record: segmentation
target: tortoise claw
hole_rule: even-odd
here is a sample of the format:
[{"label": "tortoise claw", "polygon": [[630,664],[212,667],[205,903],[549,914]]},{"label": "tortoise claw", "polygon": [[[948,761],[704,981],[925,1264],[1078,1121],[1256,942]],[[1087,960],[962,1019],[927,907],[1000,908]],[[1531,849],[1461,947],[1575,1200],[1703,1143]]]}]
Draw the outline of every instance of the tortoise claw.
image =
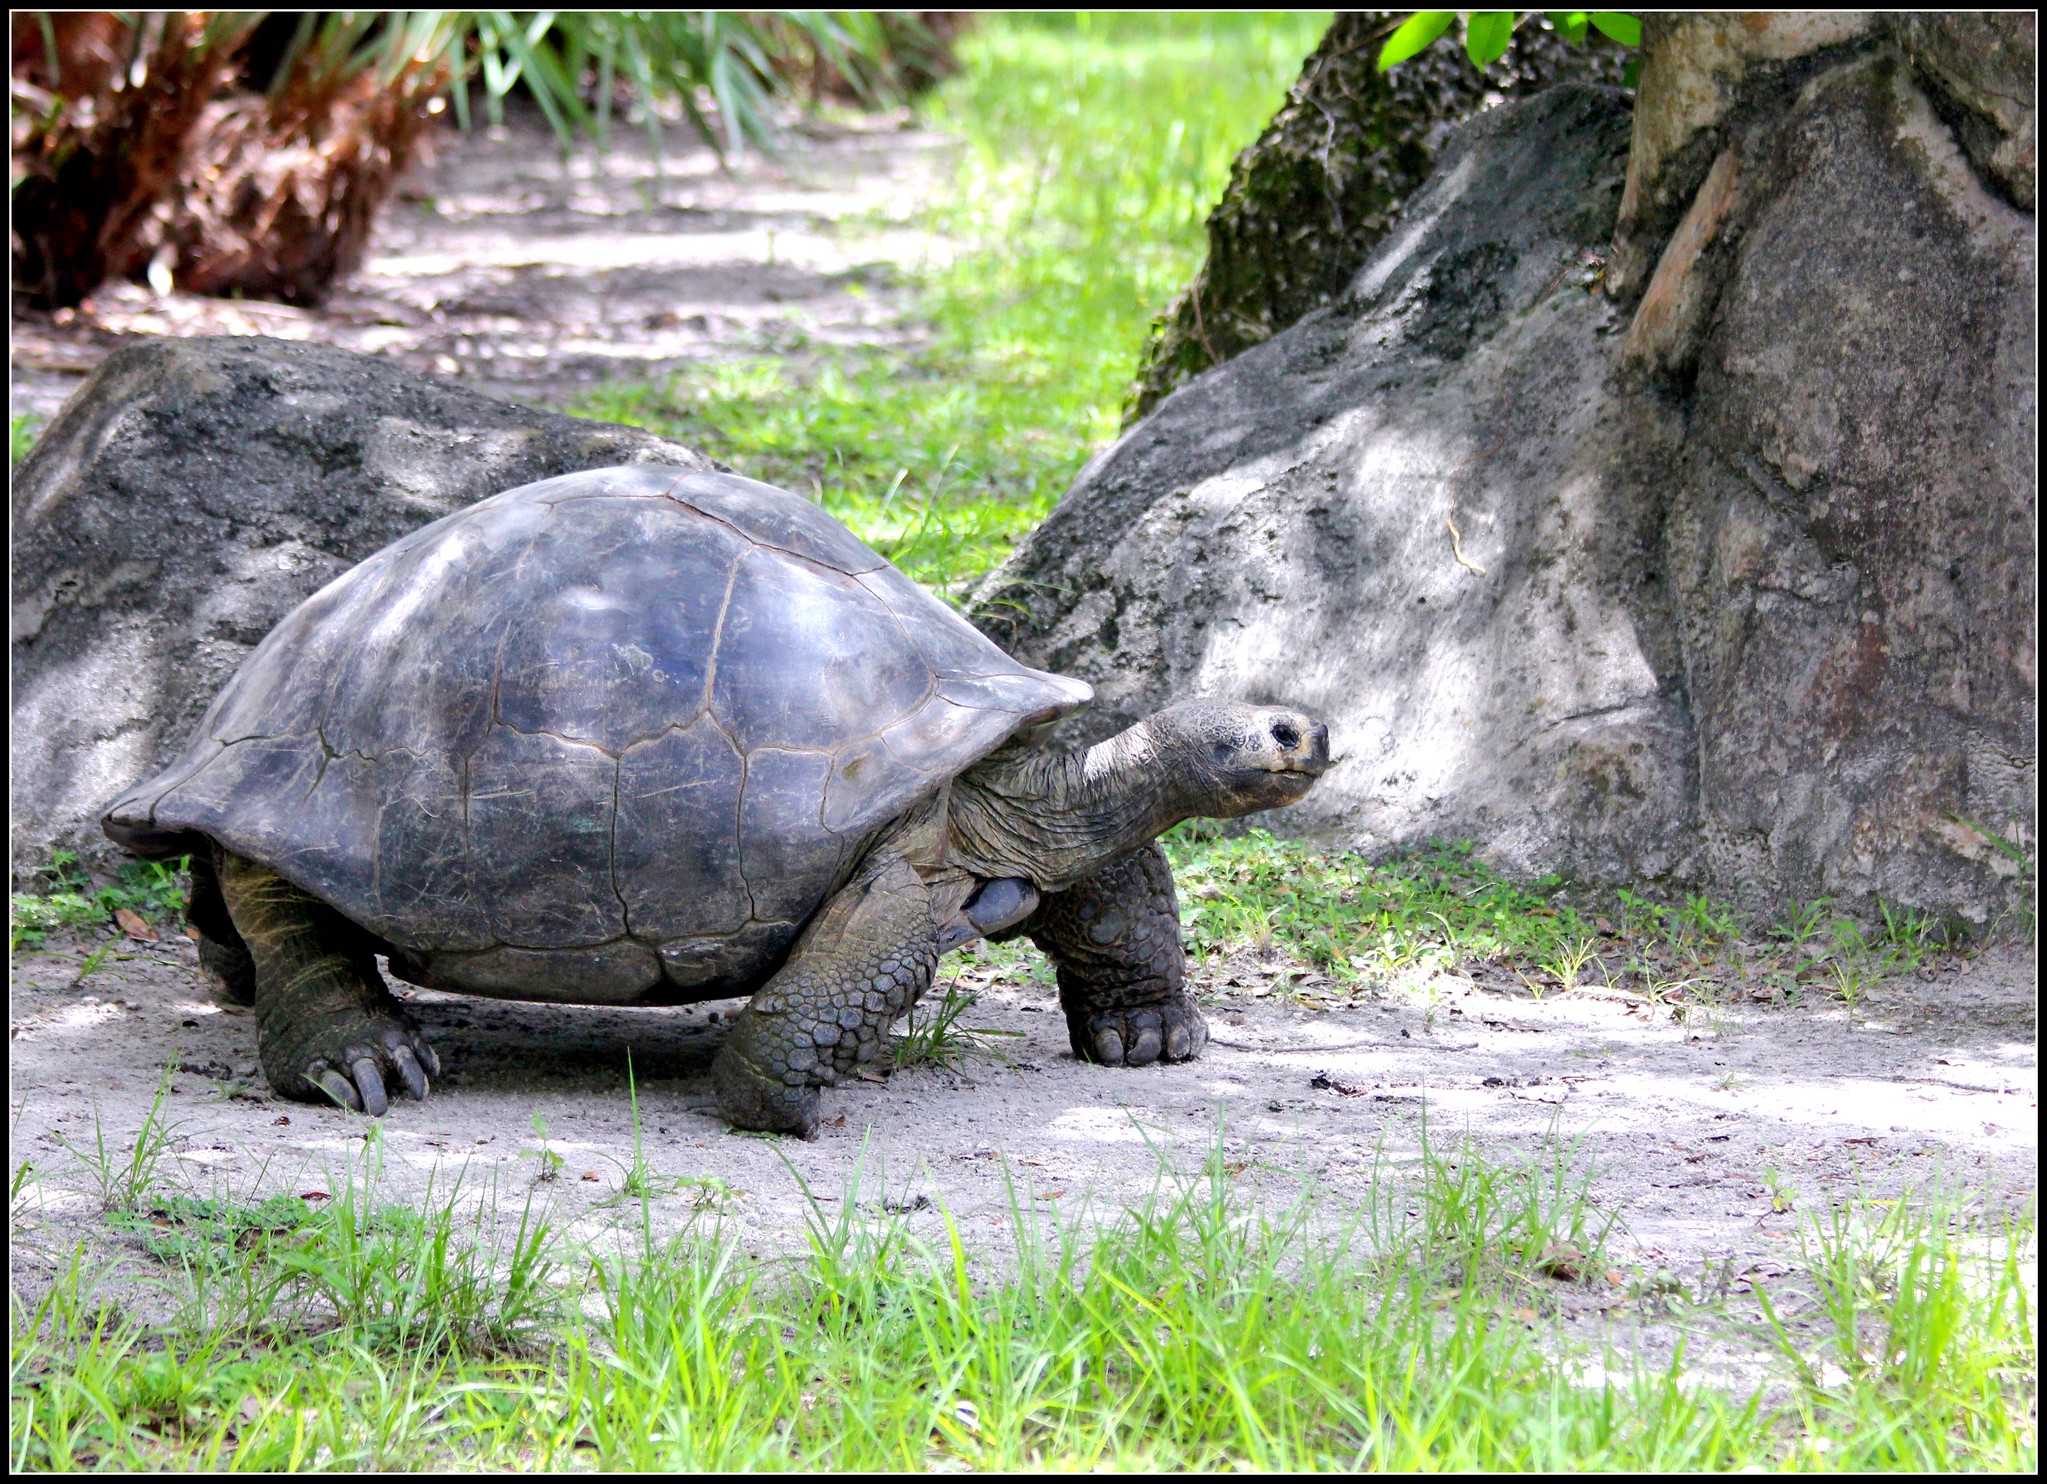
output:
[{"label": "tortoise claw", "polygon": [[388,1109],[388,1101],[381,1073],[374,1059],[366,1056],[354,1060],[351,1070],[354,1081],[361,1095],[362,1108],[369,1117],[381,1117]]},{"label": "tortoise claw", "polygon": [[357,1089],[348,1079],[323,1063],[316,1063],[306,1074],[307,1081],[315,1088],[322,1092],[338,1106],[351,1111],[361,1111],[361,1102]]},{"label": "tortoise claw", "polygon": [[1198,1058],[1208,1039],[1206,1024],[1190,999],[1183,997],[1160,1004],[1098,1011],[1074,1017],[1069,1021],[1070,1037],[1075,1056],[1104,1065],[1138,1067],[1160,1062],[1174,1063]]},{"label": "tortoise claw", "polygon": [[402,1094],[423,1102],[428,1095],[432,1076],[440,1071],[440,1061],[413,1023],[393,1015],[378,1015],[367,1022],[343,1023],[331,1037],[321,1037],[309,1048],[302,1043],[296,1054],[315,1053],[294,1072],[288,1059],[281,1068],[266,1060],[266,1072],[281,1095],[298,1099],[329,1100],[341,1107],[373,1117],[386,1115],[393,1097]]},{"label": "tortoise claw", "polygon": [[712,1064],[713,1082],[722,1116],[736,1128],[776,1133],[789,1133],[805,1139],[815,1138],[821,1118],[821,1099],[817,1086],[780,1079],[737,1054],[729,1041]]},{"label": "tortoise claw", "polygon": [[425,1101],[429,1091],[429,1077],[411,1047],[401,1043],[391,1053],[393,1060],[410,1096],[417,1101]]}]

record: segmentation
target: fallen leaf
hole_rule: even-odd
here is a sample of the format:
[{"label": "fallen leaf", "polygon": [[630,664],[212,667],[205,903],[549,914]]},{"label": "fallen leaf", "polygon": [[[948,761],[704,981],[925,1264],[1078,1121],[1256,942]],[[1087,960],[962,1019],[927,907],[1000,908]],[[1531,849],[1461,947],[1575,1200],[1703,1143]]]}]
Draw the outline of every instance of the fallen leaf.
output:
[{"label": "fallen leaf", "polygon": [[288,1126],[291,1121],[288,1116],[280,1115],[272,1121],[272,1126]]},{"label": "fallen leaf", "polygon": [[323,1201],[331,1199],[327,1192],[317,1190],[300,1193],[300,1199],[308,1201]]},{"label": "fallen leaf", "polygon": [[1309,1082],[1312,1089],[1334,1091],[1343,1096],[1361,1096],[1366,1094],[1367,1090],[1340,1081],[1323,1072],[1315,1074]]},{"label": "fallen leaf", "polygon": [[1572,1244],[1552,1244],[1544,1253],[1537,1266],[1541,1272],[1563,1281],[1574,1282],[1582,1280],[1590,1270],[1584,1253]]},{"label": "fallen leaf", "polygon": [[158,940],[159,934],[149,923],[138,914],[128,908],[116,908],[114,915],[116,922],[129,937],[139,941],[152,942]]},{"label": "fallen leaf", "polygon": [[585,1171],[582,1175],[582,1180],[588,1182],[599,1182],[601,1178],[599,1173],[595,1171]]}]

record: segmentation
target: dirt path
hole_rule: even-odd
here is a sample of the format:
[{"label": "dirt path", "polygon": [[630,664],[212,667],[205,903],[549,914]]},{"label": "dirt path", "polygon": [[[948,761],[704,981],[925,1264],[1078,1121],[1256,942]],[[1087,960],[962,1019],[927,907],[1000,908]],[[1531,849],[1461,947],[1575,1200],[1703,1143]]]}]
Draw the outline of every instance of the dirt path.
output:
[{"label": "dirt path", "polygon": [[[2007,947],[1875,987],[1856,1010],[1741,1005],[1683,1022],[1663,1008],[1584,993],[1530,1000],[1455,977],[1318,1012],[1209,980],[1201,985],[1215,1039],[1204,1060],[1178,1067],[1110,1071],[1073,1060],[1050,988],[1027,971],[957,956],[947,975],[980,997],[966,1023],[1016,1033],[953,1072],[926,1065],[826,1092],[826,1125],[814,1143],[733,1135],[714,1114],[707,1069],[724,1029],[707,1007],[619,1012],[411,994],[446,1068],[429,1104],[400,1103],[382,1123],[387,1199],[412,1199],[460,1174],[473,1196],[495,1190],[505,1221],[535,1192],[579,1235],[598,1237],[639,1214],[617,1195],[635,1156],[625,1058],[636,1070],[645,1160],[669,1188],[652,1206],[659,1231],[680,1228],[715,1194],[722,1219],[759,1254],[800,1249],[808,1210],[798,1177],[833,1211],[864,1159],[863,1204],[910,1210],[911,1231],[943,1238],[939,1206],[992,1249],[1009,1242],[1013,1188],[1040,1215],[1106,1217],[1152,1190],[1161,1163],[1197,1168],[1220,1136],[1238,1188],[1274,1208],[1312,1188],[1338,1217],[1370,1198],[1379,1155],[1411,1159],[1426,1126],[1439,1143],[1468,1133],[1498,1162],[1513,1165],[1558,1135],[1594,1170],[1593,1200],[1620,1218],[1610,1255],[1625,1268],[1699,1284],[1783,1271],[1802,1212],[1944,1184],[2014,1209],[2035,1190],[2037,1087],[2032,953]],[[173,1055],[177,1061],[166,1114],[178,1131],[164,1166],[171,1187],[240,1197],[331,1190],[368,1127],[358,1115],[271,1099],[255,1067],[253,1019],[208,997],[188,940],[123,941],[81,980],[89,942],[61,942],[15,957],[11,1160],[36,1167],[15,1227],[14,1282],[33,1294],[99,1222],[91,1178],[58,1139],[91,1148],[96,1117],[125,1152]],[[558,1179],[540,1183],[536,1112],[564,1163]],[[1591,1325],[1611,1303],[1596,1285],[1565,1294]]]},{"label": "dirt path", "polygon": [[365,264],[319,311],[108,284],[75,313],[17,313],[14,324],[13,407],[47,419],[96,362],[133,336],[263,334],[388,355],[413,369],[463,376],[515,400],[556,406],[601,380],[660,376],[685,364],[762,352],[788,353],[810,343],[898,343],[905,337],[903,271],[948,248],[914,222],[950,168],[954,141],[882,114],[792,133],[778,162],[749,157],[727,176],[708,149],[680,130],[667,136],[658,167],[642,133],[621,131],[605,160],[580,157],[565,168],[544,124],[526,117],[483,135],[440,135],[435,158],[416,169],[380,217]]}]

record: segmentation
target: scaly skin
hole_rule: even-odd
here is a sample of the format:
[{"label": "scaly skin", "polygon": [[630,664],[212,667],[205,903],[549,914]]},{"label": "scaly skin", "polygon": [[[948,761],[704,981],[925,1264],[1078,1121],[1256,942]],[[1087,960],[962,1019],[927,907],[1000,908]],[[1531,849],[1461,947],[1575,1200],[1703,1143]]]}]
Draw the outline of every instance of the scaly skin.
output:
[{"label": "scaly skin", "polygon": [[360,931],[323,903],[262,866],[222,850],[218,865],[219,885],[229,913],[253,963],[260,1063],[268,1080],[280,1095],[306,1101],[327,1100],[380,1117],[388,1107],[387,1082],[423,1101],[440,1066],[437,1056],[385,985]]},{"label": "scaly skin", "polygon": [[224,899],[213,857],[206,851],[194,851],[189,860],[190,883],[186,914],[188,924],[198,932],[198,951],[202,968],[225,997],[241,1005],[254,1005],[256,992],[254,965],[245,942],[235,928]]},{"label": "scaly skin", "polygon": [[1185,960],[1172,875],[1161,848],[1154,840],[1129,853],[1064,892],[1047,895],[1025,930],[1054,964],[1074,1055],[1105,1065],[1142,1066],[1156,1061],[1177,1062],[1198,1058],[1209,1037],[1204,1021],[1184,987]]},{"label": "scaly skin", "polygon": [[733,1019],[732,1031],[712,1066],[713,1081],[722,1114],[737,1127],[813,1136],[819,1121],[819,1089],[885,1057],[889,1028],[930,986],[939,953],[930,892],[915,869],[898,855],[878,857],[868,871],[834,896],[799,940],[786,964]]}]

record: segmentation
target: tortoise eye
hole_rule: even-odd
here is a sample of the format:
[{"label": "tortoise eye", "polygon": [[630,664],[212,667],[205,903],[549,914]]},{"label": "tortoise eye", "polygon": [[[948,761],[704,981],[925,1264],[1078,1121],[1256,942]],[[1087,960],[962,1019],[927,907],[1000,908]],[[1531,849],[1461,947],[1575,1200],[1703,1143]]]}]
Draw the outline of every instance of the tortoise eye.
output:
[{"label": "tortoise eye", "polygon": [[1299,745],[1301,735],[1292,725],[1283,722],[1273,725],[1272,736],[1282,749],[1291,749]]}]

